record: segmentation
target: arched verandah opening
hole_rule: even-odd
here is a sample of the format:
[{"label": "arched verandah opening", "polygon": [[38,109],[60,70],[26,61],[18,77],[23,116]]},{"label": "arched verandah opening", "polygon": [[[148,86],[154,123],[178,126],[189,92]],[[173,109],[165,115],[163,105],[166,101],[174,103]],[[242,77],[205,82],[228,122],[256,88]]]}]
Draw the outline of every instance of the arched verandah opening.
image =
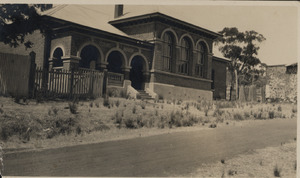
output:
[{"label": "arched verandah opening", "polygon": [[137,90],[141,90],[144,89],[144,85],[146,81],[147,76],[144,75],[144,71],[146,71],[146,65],[144,60],[143,57],[136,55],[138,56],[133,57],[130,64],[131,68],[130,72],[130,76],[131,86]]},{"label": "arched verandah opening", "polygon": [[124,65],[124,58],[122,54],[118,51],[112,51],[109,55],[107,59],[108,64],[107,67],[108,72],[117,73],[123,73],[122,69]]},{"label": "arched verandah opening", "polygon": [[53,66],[51,67],[62,67],[63,65],[62,57],[63,55],[63,51],[62,49],[58,47],[58,48],[55,49],[53,53]]},{"label": "arched verandah opening", "polygon": [[91,45],[87,45],[82,49],[80,54],[81,60],[79,62],[79,67],[83,68],[96,69],[96,65],[97,61],[100,61],[100,55],[99,51],[95,46]]}]

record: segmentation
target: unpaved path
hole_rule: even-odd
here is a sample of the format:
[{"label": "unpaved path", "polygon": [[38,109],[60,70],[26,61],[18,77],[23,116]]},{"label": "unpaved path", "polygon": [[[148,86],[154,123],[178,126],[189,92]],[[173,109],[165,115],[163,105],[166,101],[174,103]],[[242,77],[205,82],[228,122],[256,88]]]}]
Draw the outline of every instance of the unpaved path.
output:
[{"label": "unpaved path", "polygon": [[251,150],[273,146],[278,146],[283,142],[288,142],[296,137],[296,119],[254,121],[249,124],[241,126],[237,126],[229,125],[225,127],[205,130],[172,133],[154,136],[117,141],[113,141],[95,144],[83,145],[38,151],[6,154],[4,160],[5,169],[3,175],[28,176],[166,176],[187,175],[200,167],[202,163],[209,163],[224,159],[230,158],[239,154],[251,152]]}]

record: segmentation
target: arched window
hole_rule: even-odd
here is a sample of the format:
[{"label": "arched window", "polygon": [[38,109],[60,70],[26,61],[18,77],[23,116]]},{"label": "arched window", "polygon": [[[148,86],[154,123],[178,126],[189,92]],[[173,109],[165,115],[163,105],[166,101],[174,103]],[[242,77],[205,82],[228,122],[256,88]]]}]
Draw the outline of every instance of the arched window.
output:
[{"label": "arched window", "polygon": [[181,58],[178,65],[178,72],[184,74],[188,74],[188,70],[189,62],[191,59],[192,50],[191,45],[188,39],[184,38],[183,39],[181,45],[182,50],[181,51]]},{"label": "arched window", "polygon": [[197,59],[195,67],[195,74],[196,76],[205,77],[205,72],[206,68],[205,70],[206,60],[205,49],[203,44],[199,43],[197,46]]},{"label": "arched window", "polygon": [[170,71],[171,71],[172,67],[172,62],[174,45],[174,41],[170,33],[165,33],[163,37],[163,57],[162,55],[163,59],[163,70]]}]

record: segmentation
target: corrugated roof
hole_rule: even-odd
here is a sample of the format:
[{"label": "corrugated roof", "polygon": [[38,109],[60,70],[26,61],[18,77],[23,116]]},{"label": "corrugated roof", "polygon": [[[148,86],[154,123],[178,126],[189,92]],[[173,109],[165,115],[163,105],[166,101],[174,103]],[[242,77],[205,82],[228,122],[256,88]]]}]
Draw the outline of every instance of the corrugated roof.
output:
[{"label": "corrugated roof", "polygon": [[42,13],[42,15],[46,15],[52,17],[53,17],[78,24],[96,29],[108,32],[122,36],[124,36],[129,37],[129,36],[115,27],[108,23],[112,18],[114,10],[114,5],[100,5],[102,6],[94,5],[58,5],[51,9]]}]

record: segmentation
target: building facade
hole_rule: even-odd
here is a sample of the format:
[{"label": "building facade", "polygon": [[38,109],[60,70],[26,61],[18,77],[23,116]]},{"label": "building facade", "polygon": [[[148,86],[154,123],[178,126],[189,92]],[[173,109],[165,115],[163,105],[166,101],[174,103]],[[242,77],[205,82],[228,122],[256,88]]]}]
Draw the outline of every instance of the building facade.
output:
[{"label": "building facade", "polygon": [[[69,70],[81,68],[86,68],[108,72],[108,89],[114,90],[123,91],[135,96],[141,91],[144,91],[154,98],[161,97],[165,99],[175,99],[190,100],[220,98],[226,98],[226,62],[220,58],[213,57],[213,41],[221,35],[185,21],[180,20],[169,13],[160,9],[153,10],[155,11],[135,13],[135,8],[127,9],[120,5],[116,5],[113,14],[114,18],[107,18],[107,14],[100,10],[106,7],[100,7],[96,9],[89,6],[69,5],[61,5],[53,8],[45,12],[43,16],[51,28],[44,36],[37,31],[26,38],[31,38],[35,45],[32,49],[37,55],[36,64],[48,70],[59,70],[64,69]],[[0,51],[5,52],[10,51],[9,47],[3,47]],[[24,49],[16,49],[16,53],[24,53]]]}]

